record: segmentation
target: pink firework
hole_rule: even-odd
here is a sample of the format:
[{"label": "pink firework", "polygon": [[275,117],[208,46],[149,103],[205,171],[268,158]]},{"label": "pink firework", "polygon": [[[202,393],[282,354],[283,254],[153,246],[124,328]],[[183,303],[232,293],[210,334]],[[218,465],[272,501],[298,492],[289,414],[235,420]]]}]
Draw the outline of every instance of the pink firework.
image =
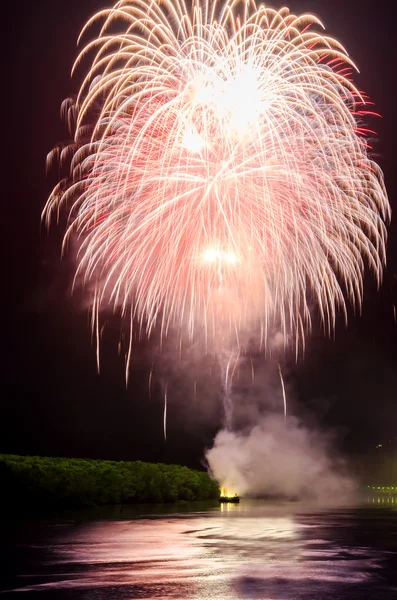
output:
[{"label": "pink firework", "polygon": [[380,282],[385,254],[386,224],[390,210],[380,168],[371,160],[361,117],[367,111],[365,99],[352,83],[351,72],[355,68],[341,44],[320,32],[322,23],[312,15],[294,16],[285,8],[278,11],[250,2],[194,2],[189,11],[182,0],[150,1],[123,1],[91,18],[82,32],[101,23],[98,35],[84,47],[76,63],[91,57],[91,66],[82,83],[76,103],[63,105],[74,130],[74,145],[51,154],[70,161],[70,176],[53,190],[43,213],[47,222],[60,210],[70,211],[64,246],[73,235],[79,241],[77,275],[91,286],[95,316],[110,303],[139,323],[148,335],[159,322],[164,336],[171,328],[192,338],[204,332],[207,342],[216,344],[225,338],[259,326],[265,346],[270,328],[277,324],[286,336],[302,342],[313,310],[318,310],[326,331],[332,328],[338,311],[346,312],[346,303],[361,304],[364,268],[367,263]]}]

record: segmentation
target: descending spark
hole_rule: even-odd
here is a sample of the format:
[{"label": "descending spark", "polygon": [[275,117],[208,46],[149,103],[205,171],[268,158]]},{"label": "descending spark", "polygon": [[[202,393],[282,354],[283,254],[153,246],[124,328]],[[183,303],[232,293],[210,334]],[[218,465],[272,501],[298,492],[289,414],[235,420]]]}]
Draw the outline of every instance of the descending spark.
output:
[{"label": "descending spark", "polygon": [[100,338],[99,325],[99,321],[97,317],[97,312],[98,308],[96,304],[97,302],[97,297],[98,296],[94,295],[93,303],[92,307],[91,316],[92,340],[95,334],[96,359],[97,371],[99,375],[100,372]]},{"label": "descending spark", "polygon": [[167,389],[168,385],[166,385],[164,395],[164,406],[163,425],[164,439],[166,442],[167,438],[166,424],[167,422]]},{"label": "descending spark", "polygon": [[42,214],[47,223],[65,209],[70,214],[62,248],[75,236],[79,246],[76,278],[94,289],[93,314],[110,305],[132,318],[149,336],[158,323],[163,337],[173,328],[191,338],[204,331],[207,342],[219,347],[231,331],[236,334],[259,325],[264,345],[275,323],[285,338],[302,342],[315,310],[329,334],[339,310],[346,316],[348,302],[359,307],[362,301],[364,264],[369,265],[379,284],[385,259],[386,221],[391,213],[381,171],[371,157],[362,120],[371,105],[350,79],[355,66],[339,42],[317,31],[323,24],[313,15],[294,16],[286,7],[278,11],[248,2],[194,0],[190,11],[182,0],[123,0],[91,17],[81,35],[101,23],[98,36],[86,44],[76,61],[76,67],[91,59],[91,67],[83,79],[76,103],[67,100],[62,107],[75,137],[72,146],[55,148],[48,160],[70,161],[70,175],[55,187]]},{"label": "descending spark", "polygon": [[284,418],[286,421],[287,415],[287,411],[286,394],[285,389],[284,382],[280,365],[280,363],[278,363],[278,367],[281,385],[282,391],[283,400],[284,414]]},{"label": "descending spark", "polygon": [[152,366],[149,373],[148,386],[149,398],[151,398],[151,392],[152,382],[153,370],[153,366]]},{"label": "descending spark", "polygon": [[223,380],[223,400],[225,419],[225,427],[229,432],[232,428],[232,415],[233,405],[231,395],[231,389],[230,366],[233,357],[231,355],[226,364],[224,377]]},{"label": "descending spark", "polygon": [[225,418],[225,427],[228,431],[232,431],[233,415],[232,386],[233,378],[239,363],[240,353],[236,354],[232,353],[227,356],[225,353],[218,356],[219,363],[221,368],[221,372],[223,384],[222,388],[223,394],[223,403]]},{"label": "descending spark", "polygon": [[125,367],[125,374],[126,386],[128,387],[129,376],[131,359],[132,353],[132,344],[133,320],[132,315],[131,313],[130,324],[129,338],[128,349],[126,354]]}]

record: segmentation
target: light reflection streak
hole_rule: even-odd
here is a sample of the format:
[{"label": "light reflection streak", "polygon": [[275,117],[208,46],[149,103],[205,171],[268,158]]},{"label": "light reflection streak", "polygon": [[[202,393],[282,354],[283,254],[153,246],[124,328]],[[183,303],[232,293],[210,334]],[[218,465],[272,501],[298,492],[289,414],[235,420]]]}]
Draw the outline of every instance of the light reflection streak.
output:
[{"label": "light reflection streak", "polygon": [[101,589],[117,586],[120,600],[142,597],[161,600],[243,600],[247,598],[285,600],[300,600],[304,595],[294,595],[294,589],[315,590],[316,586],[365,585],[371,581],[372,573],[378,571],[382,555],[364,546],[351,547],[341,536],[341,524],[347,532],[353,519],[351,512],[339,513],[319,509],[313,510],[297,505],[262,506],[243,502],[239,505],[225,505],[208,513],[169,516],[164,518],[65,524],[45,547],[51,558],[44,566],[48,571],[48,581],[20,588],[24,590]]}]

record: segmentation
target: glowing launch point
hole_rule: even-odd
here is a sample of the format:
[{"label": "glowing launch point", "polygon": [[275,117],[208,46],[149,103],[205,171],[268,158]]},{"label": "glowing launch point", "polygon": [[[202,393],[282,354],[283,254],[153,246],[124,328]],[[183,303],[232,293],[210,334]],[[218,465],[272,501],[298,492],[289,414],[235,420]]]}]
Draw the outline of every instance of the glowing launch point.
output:
[{"label": "glowing launch point", "polygon": [[222,503],[239,503],[240,501],[240,497],[235,493],[231,492],[231,491],[224,488],[221,488],[219,502]]}]

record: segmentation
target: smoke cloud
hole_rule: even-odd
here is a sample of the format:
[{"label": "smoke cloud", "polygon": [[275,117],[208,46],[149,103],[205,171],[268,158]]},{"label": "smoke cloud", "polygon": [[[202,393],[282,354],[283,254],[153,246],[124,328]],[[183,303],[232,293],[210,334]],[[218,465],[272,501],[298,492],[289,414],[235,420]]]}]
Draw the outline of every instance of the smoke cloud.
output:
[{"label": "smoke cloud", "polygon": [[261,418],[252,429],[239,432],[221,430],[215,438],[213,447],[205,453],[212,474],[222,486],[231,491],[247,497],[271,497],[280,496],[292,499],[311,499],[330,502],[341,502],[349,499],[354,495],[355,485],[352,479],[348,476],[344,462],[339,458],[333,456],[330,447],[330,437],[319,432],[307,430],[296,417],[289,417],[286,421],[282,416],[275,415]]}]

